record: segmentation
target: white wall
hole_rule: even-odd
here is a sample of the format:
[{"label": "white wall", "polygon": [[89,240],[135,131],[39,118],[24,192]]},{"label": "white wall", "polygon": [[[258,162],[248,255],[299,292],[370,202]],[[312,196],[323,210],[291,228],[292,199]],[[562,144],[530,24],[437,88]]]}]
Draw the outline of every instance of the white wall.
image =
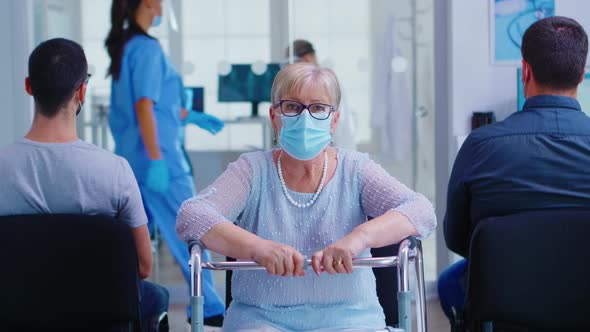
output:
[{"label": "white wall", "polygon": [[[516,66],[492,65],[490,56],[489,9],[489,0],[451,0],[451,43],[450,47],[451,61],[451,96],[450,107],[452,114],[452,135],[467,135],[470,131],[472,111],[480,111],[493,110],[496,114],[497,120],[502,120],[516,110],[517,104],[516,100],[517,96]],[[556,15],[568,16],[578,20],[583,26],[590,33],[590,1],[584,0],[556,0]]]},{"label": "white wall", "polygon": [[454,0],[451,4],[451,72],[451,110],[452,118],[451,125],[453,135],[464,135],[470,132],[471,115],[473,111],[493,110],[498,120],[503,119],[516,109],[516,67],[491,65],[490,58],[489,25],[489,1],[485,0],[474,1],[470,0]]},{"label": "white wall", "polygon": [[370,118],[370,60],[369,55],[370,51],[371,31],[370,27],[371,15],[370,7],[372,1],[364,0],[298,0],[292,2],[293,13],[292,38],[297,39],[306,39],[312,43],[316,51],[316,56],[320,65],[332,68],[337,75],[346,100],[344,117],[350,117],[355,124],[354,139],[358,142],[366,143],[371,139],[369,122]]},{"label": "white wall", "polygon": [[2,103],[1,113],[3,119],[0,123],[0,146],[11,143],[26,133],[32,120],[32,99],[26,93],[24,89],[24,80],[27,75],[27,70],[28,57],[33,45],[32,18],[32,5],[30,0],[23,0],[19,1],[9,1],[0,12],[0,38],[3,42],[3,49],[0,53],[0,87],[0,99]]}]

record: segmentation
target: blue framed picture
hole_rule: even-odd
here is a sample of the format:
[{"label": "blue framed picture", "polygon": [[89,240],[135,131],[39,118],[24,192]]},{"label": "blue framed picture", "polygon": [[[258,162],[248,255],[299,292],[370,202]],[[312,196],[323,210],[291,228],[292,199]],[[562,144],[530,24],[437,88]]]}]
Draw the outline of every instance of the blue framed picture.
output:
[{"label": "blue framed picture", "polygon": [[492,63],[497,64],[516,64],[520,62],[521,58],[521,48],[522,38],[527,28],[538,20],[555,15],[555,0],[490,0],[490,19],[491,53]]}]

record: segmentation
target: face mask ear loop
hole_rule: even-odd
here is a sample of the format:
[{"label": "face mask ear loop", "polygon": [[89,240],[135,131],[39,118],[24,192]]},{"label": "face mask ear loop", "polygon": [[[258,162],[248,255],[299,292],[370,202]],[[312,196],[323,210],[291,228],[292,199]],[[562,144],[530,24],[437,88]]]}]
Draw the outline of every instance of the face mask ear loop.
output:
[{"label": "face mask ear loop", "polygon": [[79,116],[77,115],[81,112],[83,105],[83,103],[81,102],[79,97],[78,96],[78,101],[79,107],[77,111],[76,112],[76,116]]}]

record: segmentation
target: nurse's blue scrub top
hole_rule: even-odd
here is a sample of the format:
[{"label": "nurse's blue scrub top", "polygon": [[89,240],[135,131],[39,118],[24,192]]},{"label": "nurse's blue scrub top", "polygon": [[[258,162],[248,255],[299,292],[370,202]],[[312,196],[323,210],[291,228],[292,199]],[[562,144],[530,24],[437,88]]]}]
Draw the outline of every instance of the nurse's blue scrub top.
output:
[{"label": "nurse's blue scrub top", "polygon": [[109,118],[109,123],[115,143],[115,153],[127,159],[140,185],[145,181],[150,161],[141,137],[135,109],[136,102],[143,98],[153,100],[159,146],[172,178],[183,176],[189,172],[189,168],[181,148],[179,136],[181,129],[181,122],[180,118],[182,83],[181,78],[175,70],[156,39],[143,35],[136,35],[129,40],[125,46],[118,80],[113,80],[111,88],[111,102]]}]

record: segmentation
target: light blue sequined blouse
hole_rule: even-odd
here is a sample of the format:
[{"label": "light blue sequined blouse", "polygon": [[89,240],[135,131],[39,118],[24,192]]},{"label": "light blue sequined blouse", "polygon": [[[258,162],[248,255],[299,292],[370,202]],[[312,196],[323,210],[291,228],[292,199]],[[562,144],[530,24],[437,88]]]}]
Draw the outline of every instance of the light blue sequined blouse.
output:
[{"label": "light blue sequined blouse", "polygon": [[[297,208],[290,203],[283,193],[271,151],[247,153],[230,165],[223,175],[196,197],[184,203],[178,215],[177,230],[180,237],[187,241],[198,240],[215,224],[230,221],[260,237],[292,246],[308,257],[350,233],[354,228],[367,220],[367,216],[379,216],[392,209],[406,215],[422,237],[427,236],[437,225],[432,205],[425,197],[412,191],[392,177],[366,155],[357,152],[339,149],[337,154],[338,164],[334,176],[327,184],[313,205],[307,208]],[[269,275],[264,271],[235,271],[232,280],[232,291],[233,299],[224,322],[224,331],[275,329],[282,331],[307,331],[333,328],[376,330],[385,326],[383,313],[376,295],[375,279],[371,269],[358,267],[352,274],[322,275],[318,276],[308,269],[305,277],[285,277]],[[313,193],[300,193],[289,190],[295,201],[306,202],[312,198]],[[371,257],[367,249],[359,257]]]}]

